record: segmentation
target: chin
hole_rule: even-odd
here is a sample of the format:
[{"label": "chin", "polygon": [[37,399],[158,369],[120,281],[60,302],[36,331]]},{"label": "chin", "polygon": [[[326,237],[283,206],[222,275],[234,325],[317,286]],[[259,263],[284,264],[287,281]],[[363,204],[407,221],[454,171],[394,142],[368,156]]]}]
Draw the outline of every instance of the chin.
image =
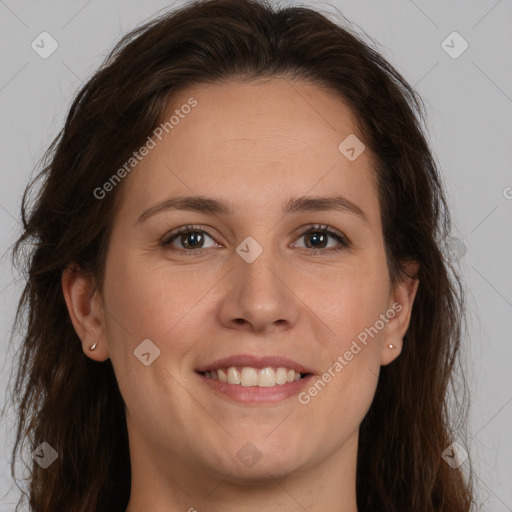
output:
[{"label": "chin", "polygon": [[229,480],[233,482],[246,485],[249,484],[253,485],[264,484],[275,478],[283,478],[299,470],[303,465],[298,461],[296,456],[288,454],[286,459],[280,458],[273,456],[264,456],[252,466],[248,466],[238,461],[232,463],[226,467],[224,475],[230,474]]},{"label": "chin", "polygon": [[[271,440],[269,436],[266,440],[267,433],[263,434],[260,429],[251,442],[249,435],[230,440],[229,445],[225,445],[214,463],[211,458],[206,464],[214,467],[215,471],[224,474],[231,474],[229,480],[241,483],[254,483],[268,481],[270,477],[278,478],[286,476],[302,468],[310,458],[314,458],[314,449],[310,443],[306,442],[303,438],[295,440],[285,433]],[[304,449],[304,445],[309,446],[310,457]]]}]

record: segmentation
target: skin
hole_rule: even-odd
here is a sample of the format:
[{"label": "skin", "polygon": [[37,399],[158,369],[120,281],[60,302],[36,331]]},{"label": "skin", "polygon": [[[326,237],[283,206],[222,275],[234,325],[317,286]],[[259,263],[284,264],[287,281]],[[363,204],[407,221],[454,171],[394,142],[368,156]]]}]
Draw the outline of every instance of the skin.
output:
[{"label": "skin", "polygon": [[[97,361],[111,359],[126,407],[132,474],[132,492],[127,512],[167,512],[180,510],[253,512],[261,509],[357,512],[355,488],[358,429],[372,402],[381,366],[391,363],[400,353],[419,281],[408,278],[392,289],[385,255],[377,190],[368,149],[351,162],[337,148],[349,134],[358,133],[349,107],[331,93],[309,82],[274,79],[267,81],[194,86],[176,96],[164,119],[193,96],[199,104],[125,178],[121,207],[115,219],[108,251],[103,291],[93,291],[94,281],[76,270],[63,272],[62,285],[70,316],[87,356]],[[287,357],[310,367],[318,378],[349,348],[360,332],[370,327],[397,302],[403,307],[307,405],[299,402],[296,396],[271,404],[241,404],[209,389],[193,370],[219,358],[243,353]],[[233,203],[234,215],[168,210],[137,224],[141,212],[170,197],[195,194],[222,199]],[[342,195],[357,204],[367,217],[367,222],[352,213],[333,210],[282,215],[281,204],[292,197],[336,195]],[[170,247],[162,248],[158,242],[171,231],[188,223],[203,229],[204,241],[187,250],[178,236]],[[299,233],[312,224],[325,224],[347,237],[352,245],[347,249],[329,234],[321,255],[309,235]],[[252,264],[241,258],[235,248],[251,235],[264,251]],[[133,352],[147,338],[160,348],[160,356],[146,367]],[[256,446],[262,458],[249,468],[236,455],[248,441]],[[200,252],[198,257],[172,252],[172,248]],[[88,347],[98,341],[95,351]]]}]

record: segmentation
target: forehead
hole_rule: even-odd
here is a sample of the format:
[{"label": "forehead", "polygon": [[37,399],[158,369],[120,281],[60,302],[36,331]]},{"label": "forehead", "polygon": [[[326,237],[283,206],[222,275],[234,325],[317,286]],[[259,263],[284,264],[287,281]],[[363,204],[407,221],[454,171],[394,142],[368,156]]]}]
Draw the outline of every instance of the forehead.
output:
[{"label": "forehead", "polygon": [[291,196],[332,194],[338,192],[365,206],[370,216],[378,214],[378,206],[371,154],[365,150],[352,162],[340,149],[340,144],[347,139],[360,145],[357,125],[351,111],[343,101],[331,92],[309,82],[280,79],[252,82],[231,82],[192,86],[175,94],[162,118],[162,124],[167,123],[160,140],[153,137],[156,144],[137,165],[127,181],[124,201],[130,209],[138,211],[171,195],[198,195],[224,197],[241,210],[251,207],[269,208],[275,200],[276,208]]}]

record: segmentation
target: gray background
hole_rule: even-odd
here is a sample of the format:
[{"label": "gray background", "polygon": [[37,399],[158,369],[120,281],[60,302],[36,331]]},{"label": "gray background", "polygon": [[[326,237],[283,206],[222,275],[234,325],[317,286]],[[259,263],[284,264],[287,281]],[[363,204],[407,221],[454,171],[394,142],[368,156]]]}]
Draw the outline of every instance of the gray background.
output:
[{"label": "gray background", "polygon": [[[418,91],[426,103],[428,118],[428,137],[444,177],[455,225],[453,235],[457,239],[448,246],[455,256],[467,288],[470,328],[464,344],[468,369],[467,377],[472,393],[472,406],[468,450],[474,459],[478,492],[484,510],[495,512],[512,511],[512,373],[509,367],[512,357],[512,273],[510,269],[512,249],[512,5],[512,0],[485,1],[333,0],[329,3],[306,1],[302,4],[335,14],[334,6],[379,44],[378,48]],[[155,0],[57,1],[0,0],[1,67],[0,84],[1,129],[0,246],[2,252],[0,286],[0,342],[6,356],[0,375],[2,391],[6,389],[13,354],[7,343],[22,282],[11,267],[8,251],[20,229],[19,214],[21,194],[43,152],[63,125],[64,117],[77,88],[91,75],[120,37],[162,8],[183,4]],[[13,510],[19,493],[10,480],[9,465],[12,442],[12,416],[12,411],[1,427],[2,455],[0,462],[0,512]],[[48,59],[42,59],[30,46],[42,31],[50,33],[60,46]],[[456,30],[470,45],[458,58],[449,57],[441,43]],[[461,48],[461,40],[447,40],[453,52]],[[279,5],[297,4],[289,1]]]}]

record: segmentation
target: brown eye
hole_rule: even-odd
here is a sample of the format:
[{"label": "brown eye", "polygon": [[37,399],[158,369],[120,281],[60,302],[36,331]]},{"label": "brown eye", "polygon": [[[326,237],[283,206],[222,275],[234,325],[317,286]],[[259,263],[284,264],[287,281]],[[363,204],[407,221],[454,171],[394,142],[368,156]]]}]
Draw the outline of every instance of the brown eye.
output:
[{"label": "brown eye", "polygon": [[205,237],[210,238],[213,242],[213,238],[203,230],[190,226],[184,226],[170,233],[162,240],[160,245],[165,248],[172,250],[174,246],[178,252],[192,252],[197,250],[204,249]]},{"label": "brown eye", "polygon": [[[350,247],[350,243],[346,237],[339,233],[330,229],[326,226],[313,226],[302,232],[299,238],[305,238],[306,242],[304,248],[309,249],[315,249],[319,252],[328,251],[335,251]],[[338,243],[333,245],[335,246],[328,247],[330,237]],[[343,247],[339,247],[340,244]]]},{"label": "brown eye", "polygon": [[[204,254],[202,250],[214,247],[216,243],[212,236],[205,231],[195,226],[183,226],[167,234],[160,243],[163,248],[183,254],[196,255]],[[338,232],[331,229],[327,226],[311,226],[299,235],[299,240],[303,237],[306,241],[305,246],[297,246],[296,243],[292,246],[307,249],[311,249],[308,253],[319,254],[335,252],[351,246],[350,242],[345,236]],[[215,244],[205,247],[206,238],[209,238]],[[329,246],[330,238],[335,241],[334,245]]]}]

